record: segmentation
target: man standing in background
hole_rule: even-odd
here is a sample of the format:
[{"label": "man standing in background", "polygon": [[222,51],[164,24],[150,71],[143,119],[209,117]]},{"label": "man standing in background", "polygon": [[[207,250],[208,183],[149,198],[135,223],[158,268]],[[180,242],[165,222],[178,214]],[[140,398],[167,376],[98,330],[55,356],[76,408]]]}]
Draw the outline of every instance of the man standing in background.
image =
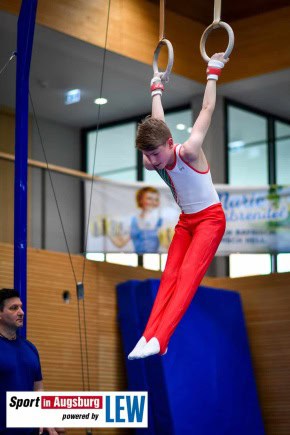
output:
[{"label": "man standing in background", "polygon": [[[38,434],[42,432],[38,429],[6,429],[6,391],[43,391],[41,366],[38,352],[35,346],[29,341],[24,338],[17,335],[18,329],[23,326],[24,313],[22,309],[22,303],[20,299],[19,294],[15,289],[0,289],[0,435],[16,434],[27,435]],[[58,429],[46,428],[46,433],[53,435],[60,433],[64,433],[64,429]]]}]

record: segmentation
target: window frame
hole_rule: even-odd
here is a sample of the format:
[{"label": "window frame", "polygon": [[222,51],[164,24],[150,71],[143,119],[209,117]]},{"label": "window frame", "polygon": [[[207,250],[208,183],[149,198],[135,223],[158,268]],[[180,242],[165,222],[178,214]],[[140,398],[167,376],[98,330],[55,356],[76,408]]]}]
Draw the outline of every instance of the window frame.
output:
[{"label": "window frame", "polygon": [[[276,121],[290,125],[290,121],[280,116],[275,115],[270,112],[261,110],[229,98],[225,97],[224,100],[224,134],[225,142],[224,146],[225,154],[224,156],[225,160],[225,179],[227,184],[229,184],[230,171],[229,164],[229,150],[228,146],[229,140],[229,108],[234,107],[259,116],[266,118],[266,122],[267,134],[266,141],[268,161],[268,184],[274,185],[277,184],[276,161],[277,156],[276,135]],[[278,254],[269,254],[271,262],[271,273],[278,273]],[[228,261],[229,266],[230,269],[230,265]]]}]

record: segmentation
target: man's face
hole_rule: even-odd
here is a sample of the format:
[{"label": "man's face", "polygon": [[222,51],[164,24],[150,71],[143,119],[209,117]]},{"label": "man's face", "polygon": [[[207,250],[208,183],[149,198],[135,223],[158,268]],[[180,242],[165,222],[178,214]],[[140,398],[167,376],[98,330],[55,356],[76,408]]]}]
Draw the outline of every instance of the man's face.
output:
[{"label": "man's face", "polygon": [[166,165],[170,164],[171,163],[173,158],[174,158],[174,152],[173,154],[174,145],[172,140],[173,139],[169,140],[163,145],[158,146],[155,150],[143,152],[149,160],[152,165],[158,169],[164,169]]},{"label": "man's face", "polygon": [[4,302],[4,306],[3,311],[0,311],[0,325],[2,325],[8,328],[14,329],[18,329],[19,327],[23,326],[23,323],[24,313],[22,309],[22,304],[21,300],[17,297],[13,297],[13,298],[6,299]]}]

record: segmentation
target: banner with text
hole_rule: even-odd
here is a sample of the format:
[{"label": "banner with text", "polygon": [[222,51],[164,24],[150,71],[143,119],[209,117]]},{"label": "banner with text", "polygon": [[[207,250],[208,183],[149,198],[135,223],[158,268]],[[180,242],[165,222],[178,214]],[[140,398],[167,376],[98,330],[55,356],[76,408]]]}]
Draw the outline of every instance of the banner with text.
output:
[{"label": "banner with text", "polygon": [[[170,189],[166,185],[152,186],[143,182],[135,183],[121,183],[105,180],[93,182],[92,196],[90,182],[86,182],[85,186],[86,214],[86,222],[88,222],[89,205],[91,202],[88,237],[87,242],[87,252],[94,252],[154,253],[164,253],[168,250],[180,212],[179,208],[173,199]],[[225,212],[227,223],[226,232],[218,250],[218,255],[228,255],[235,252],[244,253],[267,253],[290,252],[290,186],[246,187],[241,188],[224,185],[215,185]]]},{"label": "banner with text", "polygon": [[45,392],[6,392],[6,419],[8,428],[71,428],[75,427],[80,428],[106,427],[135,428],[144,428],[148,427],[148,392],[142,392]]}]

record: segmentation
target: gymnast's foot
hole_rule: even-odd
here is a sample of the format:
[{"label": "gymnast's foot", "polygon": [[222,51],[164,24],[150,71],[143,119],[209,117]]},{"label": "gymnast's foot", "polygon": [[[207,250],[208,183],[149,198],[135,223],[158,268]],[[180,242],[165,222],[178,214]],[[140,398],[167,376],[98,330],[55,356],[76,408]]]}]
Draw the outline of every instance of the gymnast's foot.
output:
[{"label": "gymnast's foot", "polygon": [[143,358],[157,354],[161,353],[160,352],[160,345],[158,339],[155,337],[153,337],[153,338],[149,340],[147,344],[145,345],[141,351],[141,353],[140,357]]},{"label": "gymnast's foot", "polygon": [[142,350],[147,343],[147,342],[144,336],[142,336],[134,348],[128,356],[128,359],[131,360],[138,358],[141,358],[141,354]]}]

